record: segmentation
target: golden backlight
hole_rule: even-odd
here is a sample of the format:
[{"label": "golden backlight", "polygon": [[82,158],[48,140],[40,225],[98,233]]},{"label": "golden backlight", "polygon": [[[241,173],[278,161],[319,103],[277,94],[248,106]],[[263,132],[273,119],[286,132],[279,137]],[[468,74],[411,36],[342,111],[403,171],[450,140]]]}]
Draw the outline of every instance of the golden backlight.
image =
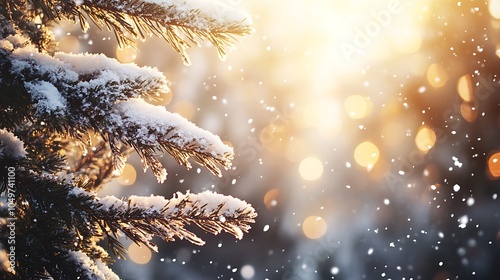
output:
[{"label": "golden backlight", "polygon": [[421,127],[420,127],[415,138],[415,143],[417,147],[421,152],[426,153],[435,145],[436,141],[436,135],[433,129],[432,129],[427,126],[423,126]]},{"label": "golden backlight", "polygon": [[301,161],[300,165],[299,166],[299,172],[301,176],[304,180],[308,180],[311,181],[319,179],[323,173],[323,165],[321,161],[317,158],[315,157],[308,157]]},{"label": "golden backlight", "polygon": [[354,152],[354,157],[357,164],[363,167],[366,167],[368,171],[372,169],[373,167],[377,162],[379,158],[379,150],[376,145],[371,142],[367,141],[363,142],[357,146]]},{"label": "golden backlight", "polygon": [[317,239],[322,237],[326,232],[328,227],[326,222],[322,217],[318,216],[308,216],[304,221],[302,226],[303,232],[306,237],[310,239]]},{"label": "golden backlight", "polygon": [[495,179],[500,177],[500,152],[496,152],[490,156],[487,163],[489,172]]}]

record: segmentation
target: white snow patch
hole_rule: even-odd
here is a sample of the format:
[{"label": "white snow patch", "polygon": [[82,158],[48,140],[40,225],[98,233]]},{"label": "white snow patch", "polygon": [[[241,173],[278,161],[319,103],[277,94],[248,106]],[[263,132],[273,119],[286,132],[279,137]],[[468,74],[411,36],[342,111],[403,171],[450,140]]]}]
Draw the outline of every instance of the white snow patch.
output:
[{"label": "white snow patch", "polygon": [[9,156],[7,157],[18,158],[23,158],[26,156],[26,152],[24,148],[24,143],[20,140],[13,134],[4,129],[0,129],[0,157]]},{"label": "white snow patch", "polygon": [[[196,150],[209,153],[213,156],[229,154],[233,154],[233,149],[222,142],[219,136],[215,135],[208,131],[198,127],[194,124],[176,113],[167,112],[164,107],[152,105],[139,98],[135,98],[116,104],[115,107],[128,122],[131,122],[141,128],[134,133],[134,138],[144,144],[156,144],[158,140],[155,134],[150,133],[150,129],[155,129],[165,133],[165,138],[167,138],[175,144],[180,147],[188,146],[193,144],[192,140],[196,140]],[[120,121],[115,125],[120,125]]]},{"label": "white snow patch", "polygon": [[[244,24],[251,24],[252,22],[249,14],[236,8],[233,1],[193,0],[185,1],[187,0],[143,0],[146,2],[156,4],[166,9],[174,7],[173,8],[176,14],[188,14],[196,9],[199,11],[198,21],[192,23],[198,28],[207,30],[214,20],[214,23],[219,25],[234,22],[241,22]],[[176,19],[167,17],[166,21]],[[209,18],[213,21],[209,21],[203,18]]]},{"label": "white snow patch", "polygon": [[85,254],[81,252],[75,251],[70,251],[69,254],[70,258],[72,258],[77,262],[82,264],[81,268],[86,269],[80,273],[86,278],[90,278],[98,280],[98,279],[107,280],[119,280],[119,277],[110,269],[106,265],[99,261],[95,262],[91,259]]},{"label": "white snow patch", "polygon": [[91,54],[87,53],[79,54],[71,54],[59,52],[53,56],[57,59],[62,62],[81,75],[86,75],[100,73],[101,79],[96,79],[98,80],[107,81],[131,79],[141,78],[142,80],[153,79],[163,79],[164,75],[156,68],[148,67],[140,67],[133,63],[121,63],[116,59],[107,57],[103,54]]},{"label": "white snow patch", "polygon": [[66,101],[55,86],[51,83],[44,81],[37,81],[33,82],[26,82],[25,85],[26,88],[31,95],[32,100],[36,103],[35,107],[38,114],[47,113],[54,113],[58,111],[60,112],[66,110]]}]

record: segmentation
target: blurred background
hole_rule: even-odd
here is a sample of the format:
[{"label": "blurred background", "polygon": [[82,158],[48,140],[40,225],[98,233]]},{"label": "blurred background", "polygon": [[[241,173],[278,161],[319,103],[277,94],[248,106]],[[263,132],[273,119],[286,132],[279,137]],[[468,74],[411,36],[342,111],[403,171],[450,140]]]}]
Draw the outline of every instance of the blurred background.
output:
[{"label": "blurred background", "polygon": [[496,279],[500,273],[500,183],[500,85],[497,75],[500,71],[500,0],[481,1],[323,0],[285,0],[265,1],[233,0],[226,3],[251,13],[257,32],[240,40],[225,61],[218,60],[216,49],[208,44],[190,49],[191,66],[183,65],[180,56],[164,41],[154,38],[138,44],[138,49],[118,49],[113,34],[91,28],[89,33],[81,33],[78,25],[62,23],[55,31],[60,50],[68,52],[102,52],[121,61],[157,67],[170,79],[173,95],[165,96],[162,105],[219,136],[236,149],[235,167],[219,179],[203,168],[183,169],[168,156],[161,158],[169,173],[166,183],[159,185],[150,170],[144,174],[137,156],[131,157],[122,176],[108,185],[100,195],[163,195],[169,198],[175,192],[211,190],[244,199],[255,207],[259,215],[250,233],[238,241],[226,233],[215,236],[199,233],[208,243],[201,248],[184,240],[168,243],[158,240],[159,254],[124,240],[129,252],[128,260],[118,260],[112,267],[123,279],[296,279]]}]

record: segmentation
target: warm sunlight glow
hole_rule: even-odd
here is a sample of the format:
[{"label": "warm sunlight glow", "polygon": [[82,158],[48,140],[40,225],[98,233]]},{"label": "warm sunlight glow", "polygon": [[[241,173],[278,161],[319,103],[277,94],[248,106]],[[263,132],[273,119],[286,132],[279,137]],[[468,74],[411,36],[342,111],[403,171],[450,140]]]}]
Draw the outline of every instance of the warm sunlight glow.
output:
[{"label": "warm sunlight glow", "polygon": [[140,247],[137,244],[133,243],[128,247],[128,254],[131,260],[136,263],[139,264],[146,264],[151,260],[152,254],[149,248],[148,248],[144,246]]},{"label": "warm sunlight glow", "polygon": [[457,90],[459,94],[459,95],[464,101],[469,102],[472,100],[473,96],[473,87],[470,75],[465,75],[461,77],[460,77],[457,84]]},{"label": "warm sunlight glow", "polygon": [[132,164],[126,163],[122,173],[117,179],[118,182],[123,185],[133,185],[135,182],[137,177],[137,173],[136,170]]},{"label": "warm sunlight glow", "polygon": [[500,152],[496,152],[490,156],[487,163],[489,172],[495,179],[500,177]]},{"label": "warm sunlight glow", "polygon": [[288,142],[287,145],[285,152],[285,155],[288,160],[294,162],[299,162],[309,154],[310,154],[310,147],[306,141],[300,138],[294,138]]},{"label": "warm sunlight glow", "polygon": [[419,31],[416,27],[410,26],[403,26],[400,30],[392,33],[392,42],[395,49],[398,53],[403,54],[409,54],[417,52],[421,48],[422,42],[422,38]]},{"label": "warm sunlight glow", "polygon": [[80,52],[80,41],[77,37],[73,36],[62,36],[58,41],[58,47],[59,51],[61,51],[71,53],[76,53]]},{"label": "warm sunlight glow", "polygon": [[331,99],[325,99],[318,102],[312,102],[306,105],[304,112],[304,120],[306,124],[312,127],[318,128],[320,133],[326,136],[332,136],[339,132],[341,127],[341,108],[339,104],[335,101]]},{"label": "warm sunlight glow", "polygon": [[489,3],[488,8],[489,12],[494,18],[499,19],[500,19],[500,0],[490,0]]},{"label": "warm sunlight glow", "polygon": [[369,172],[377,162],[379,158],[379,150],[376,145],[371,142],[367,141],[363,142],[357,146],[354,152],[354,157],[357,164],[363,167],[366,167]]},{"label": "warm sunlight glow", "polygon": [[369,115],[371,107],[371,101],[368,99],[360,95],[352,95],[348,97],[347,97],[344,103],[344,107],[345,111],[350,118],[355,119],[361,119],[366,117]]},{"label": "warm sunlight glow", "polygon": [[439,88],[445,85],[448,79],[448,75],[446,70],[441,64],[437,63],[430,65],[427,71],[427,79],[429,83],[429,84],[435,88]]},{"label": "warm sunlight glow", "polygon": [[423,127],[420,127],[415,138],[415,143],[418,149],[423,152],[426,153],[435,145],[436,141],[436,135],[433,129],[430,128],[426,126],[421,126]]},{"label": "warm sunlight glow", "polygon": [[323,165],[321,161],[317,158],[315,157],[308,157],[301,161],[300,165],[299,166],[299,172],[301,176],[304,180],[308,180],[311,181],[319,179],[322,175],[323,171]]},{"label": "warm sunlight glow", "polygon": [[192,118],[195,112],[195,109],[192,103],[188,101],[184,100],[179,100],[181,101],[176,102],[174,106],[174,112],[178,113],[179,114],[185,118],[190,119]]},{"label": "warm sunlight glow", "polygon": [[274,124],[270,124],[263,128],[259,136],[260,142],[261,143],[267,148],[271,150],[276,150],[282,147],[283,145],[284,139],[286,135],[284,134],[286,133],[285,128],[283,125]]},{"label": "warm sunlight glow", "polygon": [[310,239],[316,239],[320,238],[326,233],[327,229],[327,224],[325,220],[321,217],[317,216],[308,216],[304,221],[302,227],[305,236]]}]

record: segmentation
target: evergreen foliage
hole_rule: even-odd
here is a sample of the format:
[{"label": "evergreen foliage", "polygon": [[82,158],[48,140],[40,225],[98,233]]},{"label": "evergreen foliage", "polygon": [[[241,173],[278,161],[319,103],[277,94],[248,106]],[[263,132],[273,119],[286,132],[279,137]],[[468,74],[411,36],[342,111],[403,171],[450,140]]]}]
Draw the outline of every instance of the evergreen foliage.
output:
[{"label": "evergreen foliage", "polygon": [[119,198],[113,196],[99,197],[96,192],[123,168],[127,156],[134,150],[140,155],[145,171],[150,168],[160,183],[166,179],[167,172],[156,157],[156,153],[168,153],[181,165],[191,168],[191,159],[221,177],[220,167],[229,169],[234,151],[222,142],[220,138],[162,107],[146,103],[169,91],[166,77],[155,68],[124,64],[100,54],[69,54],[57,52],[51,28],[55,21],[69,20],[79,24],[84,31],[93,23],[99,28],[107,28],[113,31],[120,45],[134,45],[134,39],[144,39],[152,35],[162,37],[189,63],[186,49],[198,39],[210,41],[223,59],[227,49],[238,37],[252,32],[251,22],[245,15],[214,4],[210,5],[203,1],[161,0],[0,0],[0,189],[3,199],[0,205],[0,253],[8,254],[12,245],[15,249],[14,261],[4,260],[0,273],[1,279],[119,279],[108,266],[113,260],[99,242],[104,239],[115,256],[126,258],[127,253],[118,239],[122,235],[153,250],[157,250],[151,239],[156,236],[166,241],[185,239],[202,246],[204,241],[184,226],[193,224],[214,235],[224,231],[241,239],[257,215],[250,205],[239,199],[207,191],[199,194],[176,193],[169,200],[159,196]]}]

